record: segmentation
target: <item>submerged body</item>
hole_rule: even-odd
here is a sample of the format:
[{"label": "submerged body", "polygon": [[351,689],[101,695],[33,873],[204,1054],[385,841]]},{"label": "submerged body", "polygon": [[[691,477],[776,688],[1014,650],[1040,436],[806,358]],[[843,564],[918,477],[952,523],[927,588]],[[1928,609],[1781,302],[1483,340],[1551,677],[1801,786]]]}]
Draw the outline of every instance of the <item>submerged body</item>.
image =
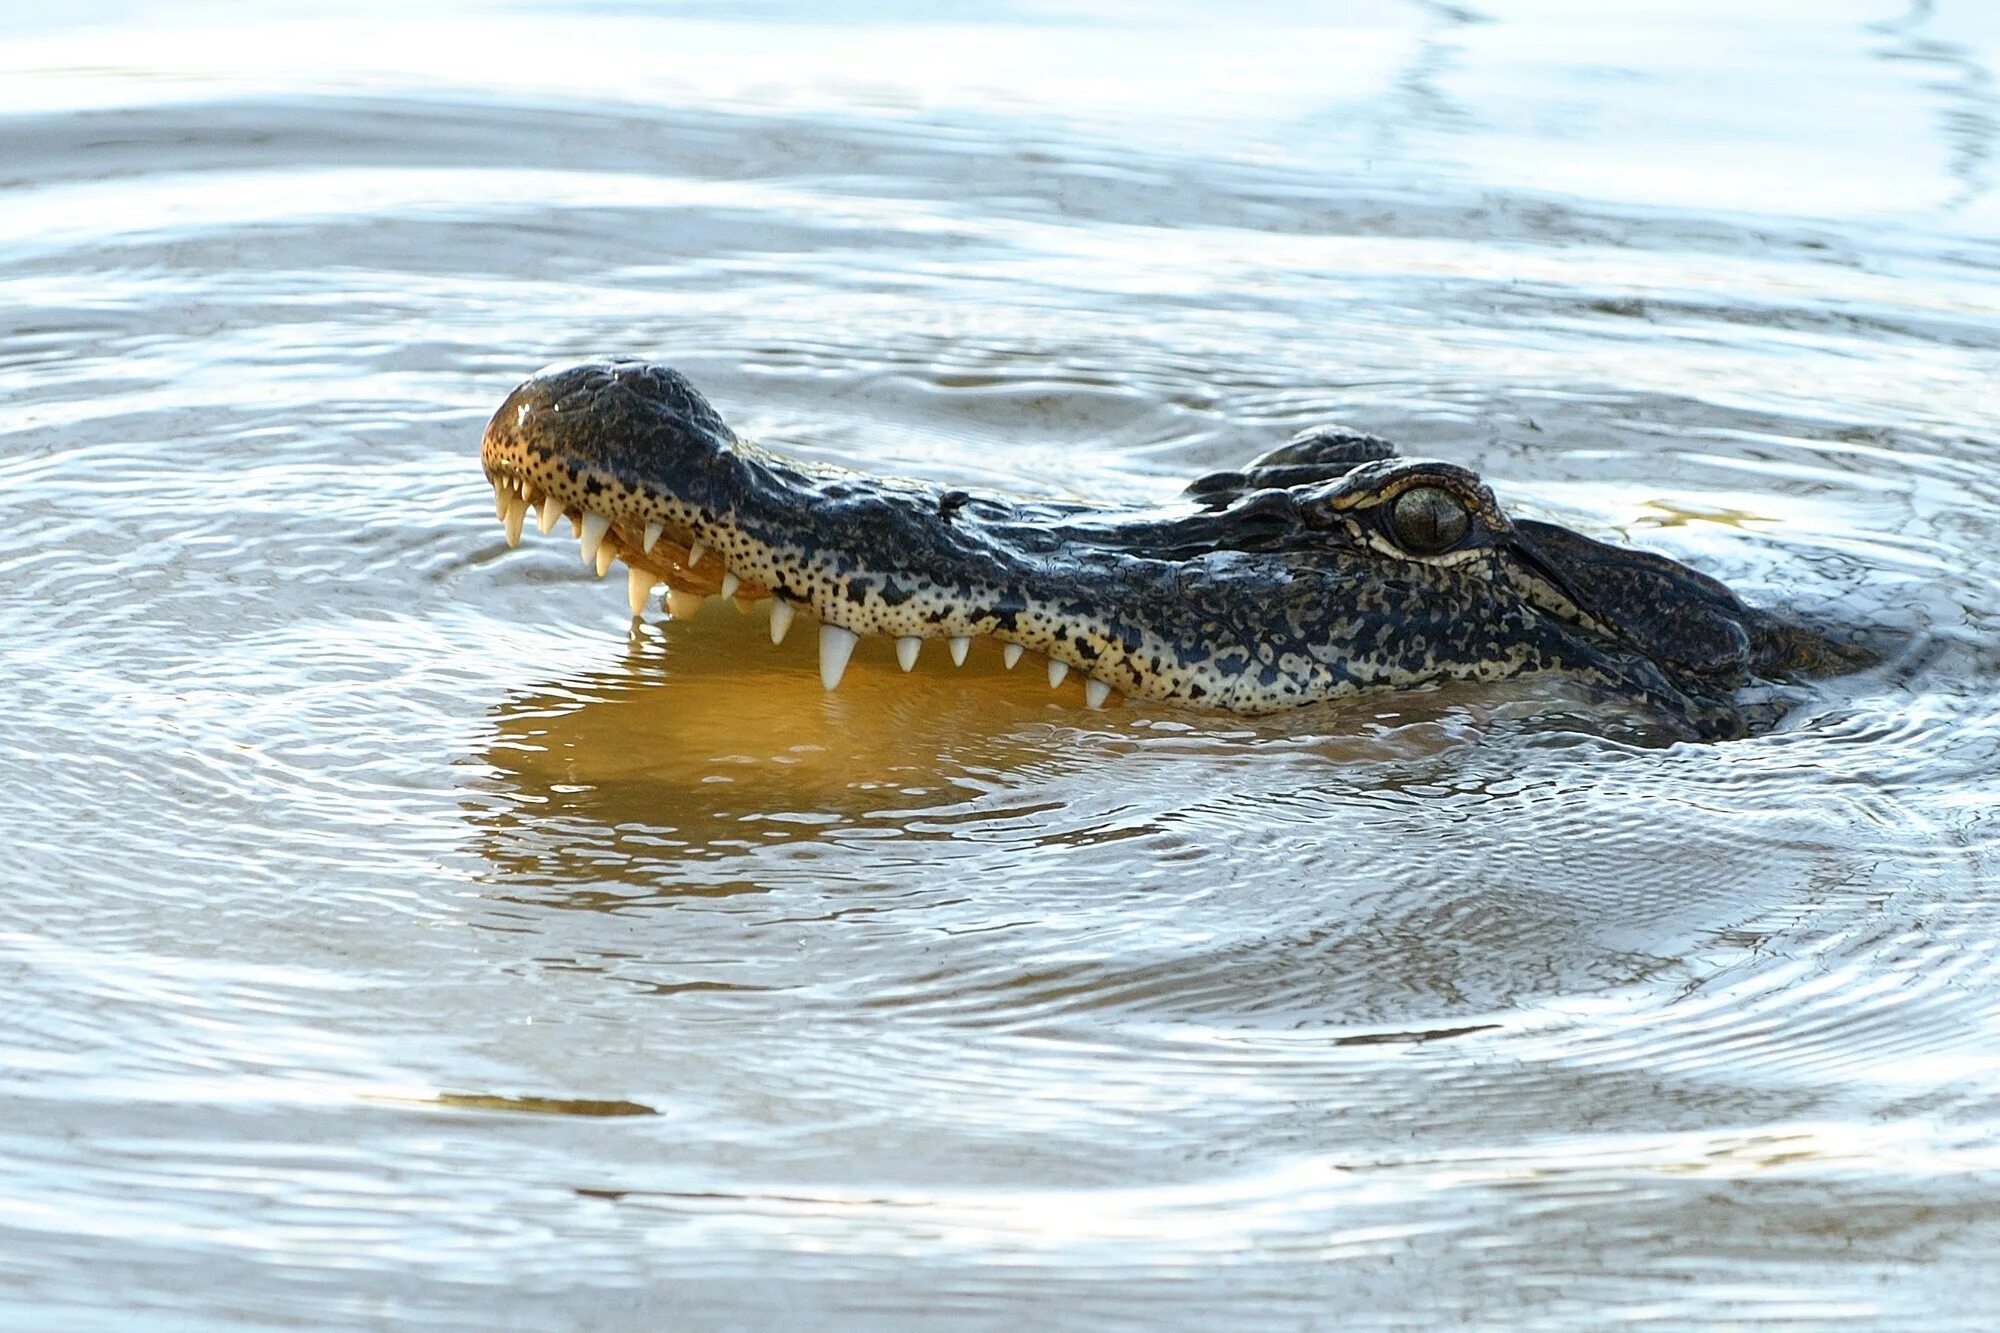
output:
[{"label": "submerged body", "polygon": [[1401,458],[1386,440],[1329,427],[1306,432],[1244,468],[1200,478],[1177,507],[1147,509],[953,490],[788,458],[741,440],[677,371],[639,362],[605,362],[539,375],[516,388],[487,426],[481,456],[512,542],[533,505],[545,532],[569,516],[597,572],[626,562],[635,615],[659,582],[677,616],[711,595],[771,599],[774,639],[803,611],[820,623],[823,680],[834,686],[859,634],[892,635],[907,670],[926,639],[946,639],[956,661],[974,636],[1045,655],[1053,684],[1078,669],[1093,707],[1111,692],[1220,711],[1258,714],[1378,688],[1559,670],[1643,705],[1692,737],[1725,737],[1745,730],[1733,695],[1747,684],[1843,669],[1855,654],[1815,631],[1745,605],[1720,583],[1664,557],[1601,544],[1556,525],[1508,518],[1477,475],[1447,462]]}]

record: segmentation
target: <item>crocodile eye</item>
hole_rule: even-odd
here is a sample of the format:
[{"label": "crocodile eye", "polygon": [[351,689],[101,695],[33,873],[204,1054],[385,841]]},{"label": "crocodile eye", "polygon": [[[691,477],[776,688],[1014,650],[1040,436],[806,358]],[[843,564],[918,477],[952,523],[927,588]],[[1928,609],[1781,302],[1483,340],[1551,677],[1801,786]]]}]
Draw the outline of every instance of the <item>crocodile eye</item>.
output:
[{"label": "crocodile eye", "polygon": [[1418,486],[1405,491],[1394,501],[1391,516],[1392,536],[1405,550],[1417,555],[1436,555],[1448,550],[1464,538],[1470,527],[1470,516],[1463,504],[1450,492],[1433,486]]}]

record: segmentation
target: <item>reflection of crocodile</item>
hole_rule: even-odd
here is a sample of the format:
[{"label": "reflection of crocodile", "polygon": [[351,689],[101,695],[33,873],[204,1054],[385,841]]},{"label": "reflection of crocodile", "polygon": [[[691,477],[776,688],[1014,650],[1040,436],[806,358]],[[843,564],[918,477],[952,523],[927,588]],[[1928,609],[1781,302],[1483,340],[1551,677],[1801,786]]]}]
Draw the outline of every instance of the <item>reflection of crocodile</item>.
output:
[{"label": "reflection of crocodile", "polygon": [[513,542],[532,504],[545,532],[567,515],[597,572],[626,561],[635,615],[657,583],[667,584],[669,610],[684,616],[710,595],[771,599],[771,635],[780,639],[800,609],[819,621],[821,678],[837,685],[860,634],[890,635],[906,671],[927,639],[943,639],[958,663],[976,636],[997,638],[1010,667],[1028,649],[1045,656],[1052,684],[1077,669],[1092,707],[1111,692],[1230,712],[1266,712],[1373,688],[1561,670],[1640,703],[1689,735],[1722,738],[1745,730],[1733,693],[1751,682],[1847,668],[1858,654],[1802,626],[1744,605],[1723,585],[1665,557],[1603,545],[1554,524],[1507,517],[1475,474],[1449,463],[1400,458],[1385,440],[1333,428],[1312,429],[1240,470],[1200,478],[1177,507],[1150,509],[952,490],[786,458],[740,440],[678,372],[638,362],[589,364],[531,378],[508,397],[485,430],[482,460]]}]

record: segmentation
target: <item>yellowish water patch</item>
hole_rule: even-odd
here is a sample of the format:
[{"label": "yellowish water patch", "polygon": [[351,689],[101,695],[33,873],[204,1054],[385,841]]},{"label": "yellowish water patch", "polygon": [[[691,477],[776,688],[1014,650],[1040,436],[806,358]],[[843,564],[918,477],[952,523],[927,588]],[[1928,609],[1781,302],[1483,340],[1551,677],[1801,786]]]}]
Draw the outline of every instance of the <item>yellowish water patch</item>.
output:
[{"label": "yellowish water patch", "polygon": [[607,1118],[658,1115],[656,1108],[630,1101],[442,1092],[431,1098],[415,1099],[398,1099],[413,1105],[433,1106],[446,1109]]}]

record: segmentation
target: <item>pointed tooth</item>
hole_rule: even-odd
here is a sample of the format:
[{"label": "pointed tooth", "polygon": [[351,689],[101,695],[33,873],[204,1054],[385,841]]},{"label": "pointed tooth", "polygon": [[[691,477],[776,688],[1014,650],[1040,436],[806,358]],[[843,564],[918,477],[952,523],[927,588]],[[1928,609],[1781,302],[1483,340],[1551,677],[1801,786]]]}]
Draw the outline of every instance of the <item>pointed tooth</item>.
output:
[{"label": "pointed tooth", "polygon": [[1004,667],[1010,670],[1016,666],[1024,653],[1023,645],[1012,643],[1008,643],[1003,646],[1002,658]]},{"label": "pointed tooth", "polygon": [[820,625],[820,673],[823,685],[828,690],[834,690],[839,684],[859,636],[854,632],[829,623]]},{"label": "pointed tooth", "polygon": [[1085,704],[1092,709],[1098,709],[1103,707],[1110,693],[1110,686],[1102,680],[1092,679],[1085,682]]},{"label": "pointed tooth", "polygon": [[597,513],[585,512],[581,520],[579,535],[581,558],[587,567],[594,565],[604,538],[610,527],[610,519]]},{"label": "pointed tooth", "polygon": [[692,541],[688,549],[687,565],[690,570],[694,569],[701,561],[707,550],[706,546],[700,541]]},{"label": "pointed tooth", "polygon": [[1067,663],[1051,657],[1048,661],[1047,675],[1050,687],[1055,687],[1061,684],[1070,669]]},{"label": "pointed tooth", "polygon": [[504,522],[507,516],[509,491],[505,483],[499,479],[492,480],[497,518]]},{"label": "pointed tooth", "polygon": [[733,573],[725,572],[721,578],[720,596],[727,598],[733,598],[740,585],[740,578]]},{"label": "pointed tooth", "polygon": [[545,494],[537,504],[537,524],[540,531],[545,535],[551,532],[563,515],[563,508],[550,496]]},{"label": "pointed tooth", "polygon": [[782,643],[794,618],[794,607],[782,598],[773,596],[770,616],[770,631],[771,639],[774,644]]},{"label": "pointed tooth", "polygon": [[896,652],[899,664],[904,672],[912,671],[917,661],[922,645],[922,639],[916,636],[899,636],[896,642]]},{"label": "pointed tooth", "polygon": [[617,549],[613,543],[606,541],[598,546],[595,559],[595,571],[597,576],[602,579],[617,556]]},{"label": "pointed tooth", "polygon": [[645,525],[642,543],[642,552],[650,552],[663,534],[663,524],[657,520],[652,520]]},{"label": "pointed tooth", "polygon": [[670,588],[666,596],[666,602],[671,616],[676,620],[691,619],[700,609],[706,599],[701,594]]},{"label": "pointed tooth", "polygon": [[527,502],[517,495],[511,494],[505,498],[506,513],[504,517],[508,547],[518,547],[527,510]]},{"label": "pointed tooth", "polygon": [[652,589],[657,581],[652,573],[631,565],[628,569],[628,600],[632,615],[636,617],[642,614],[651,595]]},{"label": "pointed tooth", "polygon": [[962,667],[966,660],[971,640],[969,636],[952,636],[949,640],[949,649],[954,665]]}]

